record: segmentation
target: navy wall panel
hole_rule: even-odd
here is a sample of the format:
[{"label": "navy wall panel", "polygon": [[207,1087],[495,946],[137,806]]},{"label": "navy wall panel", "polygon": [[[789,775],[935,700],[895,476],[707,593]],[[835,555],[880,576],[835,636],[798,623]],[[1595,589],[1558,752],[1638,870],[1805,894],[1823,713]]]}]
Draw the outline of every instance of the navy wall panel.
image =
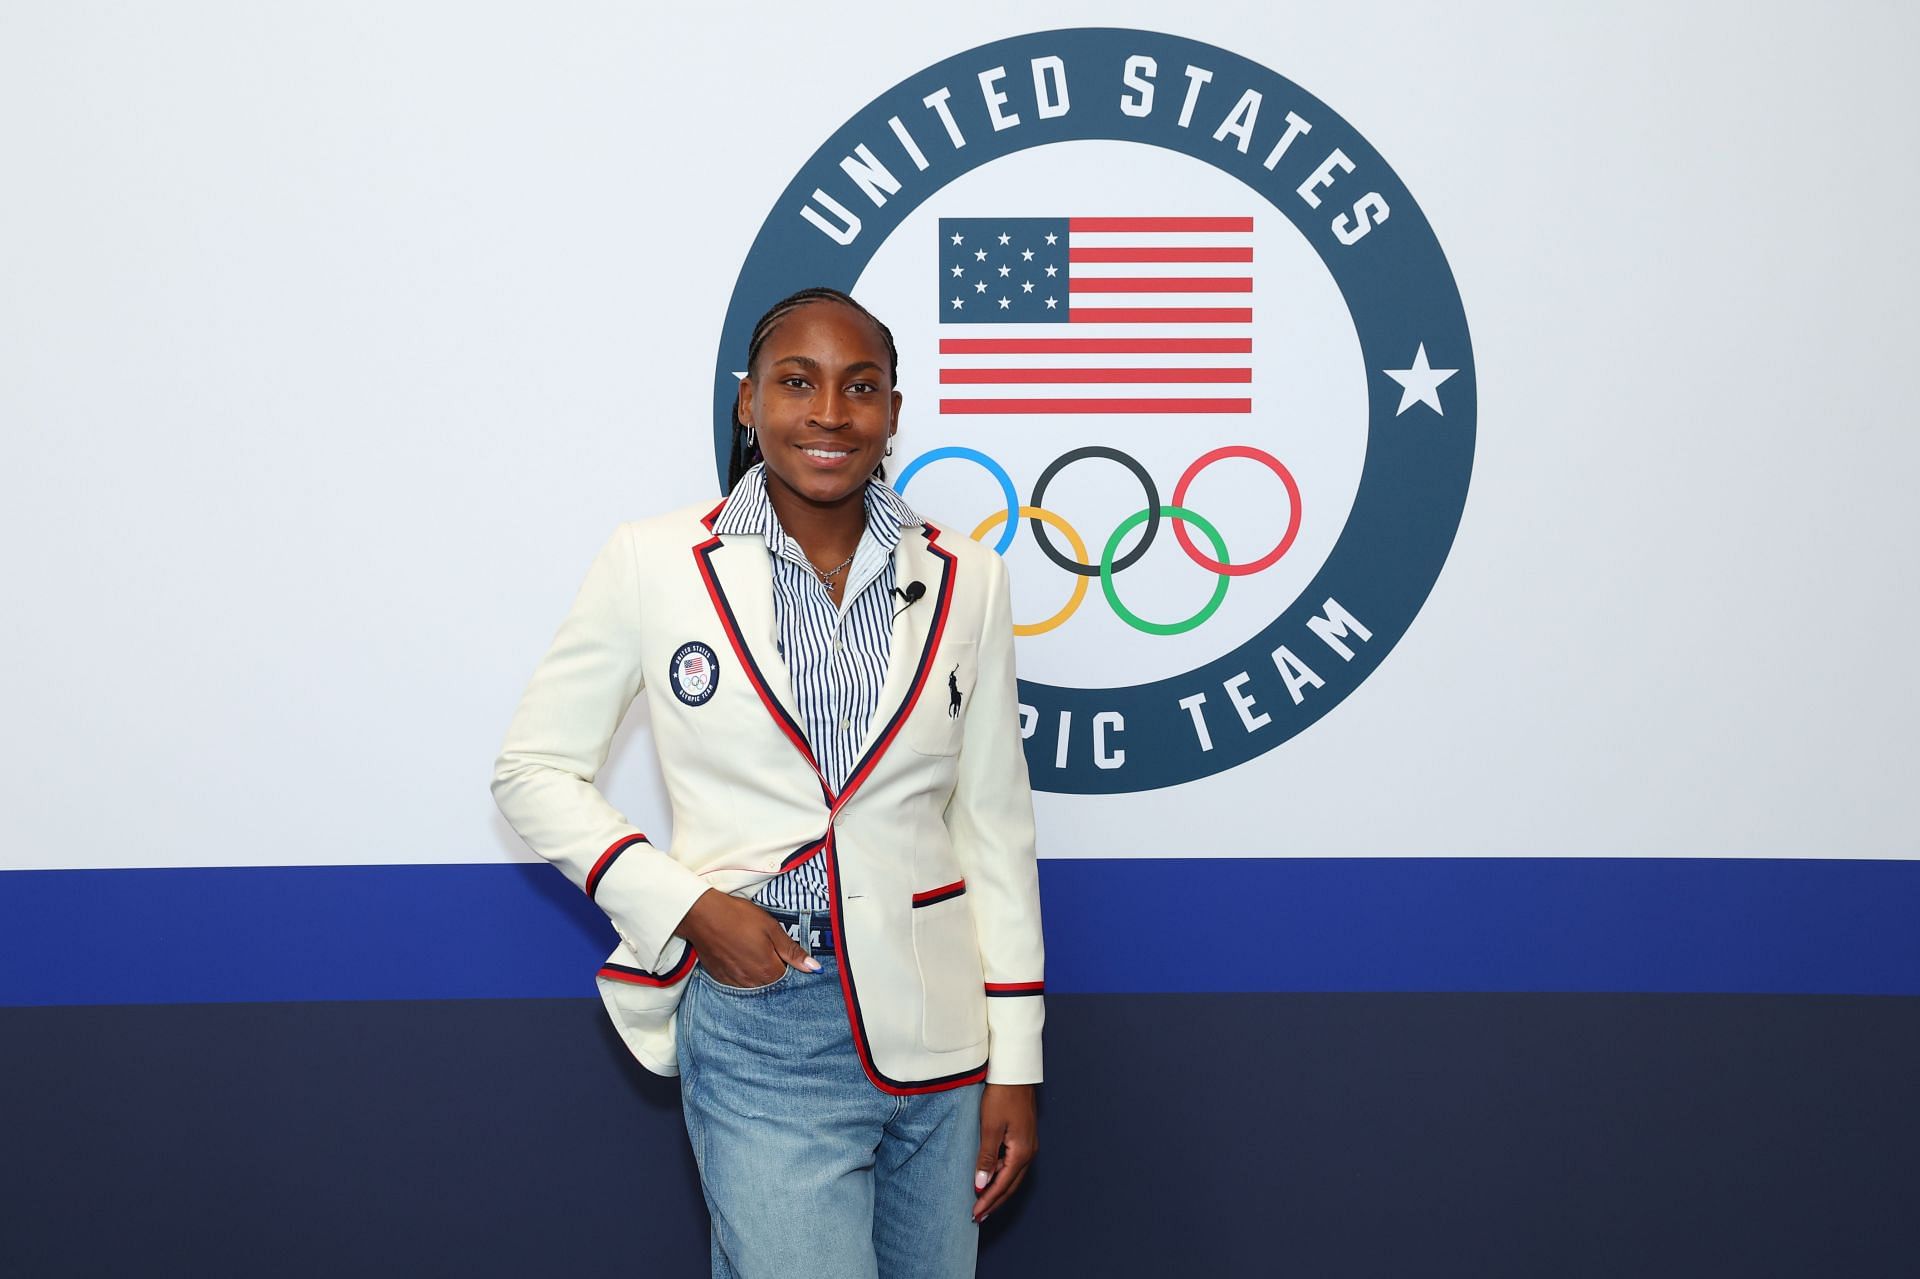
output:
[{"label": "navy wall panel", "polygon": [[[981,1274],[1417,1276],[1909,1276],[1920,1250],[1915,1151],[1920,1151],[1920,998],[1753,995],[1375,994],[1068,995],[1052,999],[1042,1158],[1021,1199],[986,1225]],[[671,1082],[644,1074],[623,1053],[594,1000],[518,999],[9,1008],[0,1011],[0,1273],[11,1275],[703,1275],[704,1221]]]}]

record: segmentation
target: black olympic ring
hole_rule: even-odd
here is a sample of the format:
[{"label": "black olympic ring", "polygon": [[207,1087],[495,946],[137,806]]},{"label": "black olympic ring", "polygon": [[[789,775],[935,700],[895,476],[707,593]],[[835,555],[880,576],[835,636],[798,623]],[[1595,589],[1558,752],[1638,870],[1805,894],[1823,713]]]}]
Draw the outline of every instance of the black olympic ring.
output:
[{"label": "black olympic ring", "polygon": [[[1113,461],[1129,469],[1141,483],[1147,498],[1146,507],[1149,512],[1141,539],[1133,549],[1113,562],[1110,572],[1118,573],[1138,561],[1150,547],[1157,533],[1161,518],[1161,504],[1154,481],[1144,466],[1131,456],[1117,449],[1100,445],[1088,445],[1068,452],[1057,458],[1044,469],[1036,481],[1029,505],[1038,508],[1045,508],[1044,496],[1048,484],[1065,467],[1079,460],[1098,458]],[[1100,564],[1085,565],[1068,558],[1053,546],[1048,532],[1039,518],[1030,518],[1030,525],[1040,549],[1054,564],[1080,576],[1100,577]]]}]

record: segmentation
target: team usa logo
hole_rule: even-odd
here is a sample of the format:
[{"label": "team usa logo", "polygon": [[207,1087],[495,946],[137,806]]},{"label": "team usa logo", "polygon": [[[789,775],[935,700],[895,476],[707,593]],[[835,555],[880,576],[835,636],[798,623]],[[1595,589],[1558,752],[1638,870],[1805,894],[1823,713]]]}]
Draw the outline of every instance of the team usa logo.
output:
[{"label": "team usa logo", "polygon": [[714,651],[708,646],[695,640],[679,646],[670,662],[669,681],[675,696],[687,706],[701,706],[711,698],[717,686],[718,670]]},{"label": "team usa logo", "polygon": [[[1132,29],[1037,32],[979,47],[916,73],[858,113],[814,154],[779,199],[746,258],[729,310],[716,371],[716,456],[722,469],[747,330],[770,301],[812,283],[845,288],[891,324],[899,349],[903,412],[891,482],[934,522],[1008,558],[1019,647],[1020,723],[1036,788],[1077,794],[1139,791],[1197,779],[1246,761],[1299,734],[1356,689],[1406,632],[1442,569],[1464,508],[1474,448],[1477,390],[1463,304],[1432,228],[1387,163],[1332,109],[1269,69],[1213,45]],[[712,651],[690,644],[675,655],[674,691],[693,705],[712,692]],[[704,694],[681,661],[693,649],[705,655]]]}]

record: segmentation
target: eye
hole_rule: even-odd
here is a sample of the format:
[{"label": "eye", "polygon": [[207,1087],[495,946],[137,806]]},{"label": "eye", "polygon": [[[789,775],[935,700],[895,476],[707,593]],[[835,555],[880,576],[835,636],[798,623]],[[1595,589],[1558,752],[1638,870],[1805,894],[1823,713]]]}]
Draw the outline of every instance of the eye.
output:
[{"label": "eye", "polygon": [[870,393],[878,389],[874,384],[867,382],[857,382],[848,386],[848,391],[856,393]]},{"label": "eye", "polygon": [[796,389],[805,389],[808,385],[806,379],[798,375],[789,375],[781,379],[781,385]]}]

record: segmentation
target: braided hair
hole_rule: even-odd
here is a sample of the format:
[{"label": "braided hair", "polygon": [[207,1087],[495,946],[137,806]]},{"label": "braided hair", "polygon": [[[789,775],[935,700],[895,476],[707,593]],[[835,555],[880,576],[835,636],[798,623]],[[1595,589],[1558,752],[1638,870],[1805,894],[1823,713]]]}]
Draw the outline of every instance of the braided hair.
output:
[{"label": "braided hair", "polygon": [[[894,338],[887,326],[851,296],[839,290],[822,285],[800,290],[775,303],[756,323],[750,339],[746,366],[750,376],[768,338],[781,321],[794,311],[813,302],[831,301],[851,308],[872,322],[882,338],[888,357],[890,382],[897,386],[898,355]],[[737,398],[734,402],[728,482],[729,491],[745,472],[763,459],[757,440],[740,417]],[[884,480],[884,465],[875,467],[875,476]]]}]

